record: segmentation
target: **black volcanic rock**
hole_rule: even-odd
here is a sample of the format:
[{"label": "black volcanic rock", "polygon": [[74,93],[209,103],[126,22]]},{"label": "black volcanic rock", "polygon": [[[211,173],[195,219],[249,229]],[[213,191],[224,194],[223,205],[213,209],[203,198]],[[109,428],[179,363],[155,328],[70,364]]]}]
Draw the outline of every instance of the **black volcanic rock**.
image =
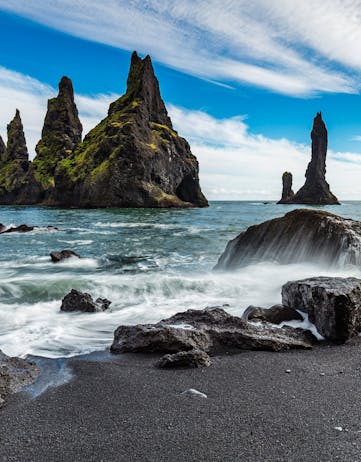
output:
[{"label": "black volcanic rock", "polygon": [[24,161],[28,161],[29,157],[22,123],[19,110],[17,109],[14,117],[12,121],[8,124],[7,129],[8,140],[7,141],[6,155],[5,156],[6,161],[11,161],[15,160]]},{"label": "black volcanic rock", "polygon": [[6,146],[1,136],[0,137],[0,167],[3,161],[4,162],[6,160],[5,158],[6,150]]},{"label": "black volcanic rock", "polygon": [[66,249],[59,252],[51,252],[50,255],[51,259],[53,263],[57,263],[70,258],[80,258],[80,255],[73,251],[68,249]]},{"label": "black volcanic rock", "polygon": [[284,172],[282,178],[283,189],[282,190],[282,197],[280,201],[278,202],[279,204],[286,203],[290,203],[290,201],[292,201],[294,197],[294,193],[292,189],[293,178],[291,173],[289,172]]},{"label": "black volcanic rock", "polygon": [[37,156],[34,160],[36,175],[46,189],[47,188],[54,185],[54,174],[58,163],[63,159],[69,156],[77,145],[81,142],[82,132],[82,125],[78,116],[78,111],[74,99],[74,93],[72,83],[70,78],[63,76],[59,84],[59,92],[57,97],[48,100],[48,107],[42,131],[42,137],[36,147]]},{"label": "black volcanic rock", "polygon": [[160,368],[190,368],[209,367],[211,364],[211,360],[208,354],[201,350],[195,350],[183,351],[173,354],[169,354],[165,355],[157,362],[156,366]]},{"label": "black volcanic rock", "polygon": [[90,294],[81,292],[77,290],[73,289],[63,298],[62,303],[60,310],[64,312],[72,312],[79,311],[83,312],[92,313],[104,311],[108,309],[111,303],[109,300],[100,298],[94,301]]},{"label": "black volcanic rock", "polygon": [[273,219],[250,227],[233,240],[228,243],[215,268],[221,270],[228,270],[237,268],[261,261],[275,261],[281,263],[310,262],[324,263],[328,265],[361,264],[361,222],[356,221],[318,210],[298,209],[290,212],[282,217]]},{"label": "black volcanic rock", "polygon": [[269,322],[273,324],[280,324],[283,322],[295,320],[302,321],[303,319],[299,312],[291,307],[282,305],[274,305],[269,308],[265,308],[257,307],[250,305],[245,311],[242,316],[242,319],[249,321],[262,321]]},{"label": "black volcanic rock", "polygon": [[40,372],[39,369],[35,363],[16,357],[10,357],[6,355],[0,350],[0,409],[9,395],[18,391],[25,386],[34,383]]},{"label": "black volcanic rock", "polygon": [[311,322],[314,323],[319,333],[329,340],[343,343],[349,339],[360,334],[361,330],[361,280],[356,278],[324,277],[316,277],[312,278],[288,282],[282,288],[282,303],[287,306],[292,307],[307,313]]},{"label": "black volcanic rock", "polygon": [[107,117],[96,127],[87,134],[83,142],[75,149],[74,153],[59,163],[55,173],[55,192],[51,203],[67,206],[96,207],[172,207],[207,206],[207,201],[201,191],[199,184],[197,159],[193,155],[186,140],[180,137],[173,127],[160,94],[158,81],[155,76],[150,56],[143,59],[133,52],[131,61],[126,94],[110,105]]},{"label": "black volcanic rock", "polygon": [[152,324],[129,326],[119,326],[114,333],[114,340],[110,351],[114,353],[133,352],[154,353],[152,352],[178,353],[183,351],[200,350],[213,355],[233,353],[243,350],[261,350],[280,351],[295,348],[311,348],[315,337],[308,331],[288,327],[278,328],[269,323],[254,324],[246,322],[240,318],[229,314],[219,307],[202,310],[190,310],[173,316],[156,324]]},{"label": "black volcanic rock", "polygon": [[307,204],[316,205],[339,204],[338,199],[333,195],[325,178],[326,172],[326,160],[328,140],[328,136],[326,127],[322,117],[321,112],[319,112],[314,119],[313,127],[311,132],[312,148],[312,157],[305,174],[306,180],[304,185],[294,196],[287,199],[282,196],[280,203]]}]

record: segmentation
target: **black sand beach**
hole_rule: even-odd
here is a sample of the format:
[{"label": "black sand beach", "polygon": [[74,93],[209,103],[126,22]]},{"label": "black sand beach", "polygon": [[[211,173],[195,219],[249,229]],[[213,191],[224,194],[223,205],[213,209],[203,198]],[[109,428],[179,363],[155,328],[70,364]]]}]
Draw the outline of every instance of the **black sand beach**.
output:
[{"label": "black sand beach", "polygon": [[[160,370],[154,367],[156,357],[137,355],[106,356],[105,360],[77,358],[67,360],[67,364],[72,368],[74,376],[70,382],[48,390],[36,398],[24,393],[13,395],[0,413],[0,461],[152,461],[332,461],[339,460],[344,462],[360,460],[361,446],[361,393],[361,342],[355,341],[349,345],[316,347],[311,351],[293,351],[282,353],[257,352],[247,351],[238,355],[213,358],[213,365],[206,369],[180,370]],[[180,395],[191,387],[207,394],[208,398]]]}]

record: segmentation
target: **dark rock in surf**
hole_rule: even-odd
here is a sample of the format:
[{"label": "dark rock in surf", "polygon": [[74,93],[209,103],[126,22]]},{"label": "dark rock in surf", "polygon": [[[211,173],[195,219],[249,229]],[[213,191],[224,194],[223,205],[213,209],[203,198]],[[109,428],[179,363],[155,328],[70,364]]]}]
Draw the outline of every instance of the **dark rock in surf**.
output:
[{"label": "dark rock in surf", "polygon": [[289,172],[284,172],[282,178],[283,189],[282,190],[282,197],[280,201],[278,202],[279,204],[286,203],[290,203],[290,201],[292,201],[294,197],[294,193],[292,189],[293,178],[291,173]]},{"label": "dark rock in surf", "polygon": [[326,172],[326,161],[328,138],[327,130],[320,111],[315,117],[311,134],[312,146],[312,155],[305,174],[306,180],[304,186],[294,195],[287,198],[282,194],[282,200],[278,203],[309,204],[316,205],[339,204],[337,197],[333,195],[325,178]]},{"label": "dark rock in surf", "polygon": [[70,293],[63,298],[62,303],[60,310],[64,312],[75,312],[77,311],[91,313],[100,312],[104,311],[108,309],[111,303],[109,300],[100,298],[94,301],[91,295],[87,293],[83,293],[77,290],[72,289]]},{"label": "dark rock in surf", "polygon": [[33,226],[29,226],[25,224],[23,224],[16,227],[11,227],[2,232],[5,233],[17,233],[15,232],[23,233],[30,232],[34,230],[36,228]]},{"label": "dark rock in surf", "polygon": [[81,258],[80,255],[75,252],[71,250],[66,249],[59,252],[51,252],[50,255],[51,259],[53,263],[57,263],[70,258]]},{"label": "dark rock in surf", "polygon": [[6,399],[9,395],[18,391],[25,386],[34,383],[40,371],[36,364],[19,358],[6,356],[0,349],[0,407],[4,404]]},{"label": "dark rock in surf", "polygon": [[195,350],[183,351],[173,354],[168,354],[163,356],[156,364],[157,367],[162,368],[192,368],[209,367],[211,364],[211,360],[208,354],[201,350]]},{"label": "dark rock in surf", "polygon": [[308,279],[288,282],[282,288],[282,303],[286,306],[292,307],[308,314],[309,320],[314,323],[319,333],[327,339],[337,342],[344,342],[353,337],[358,335],[361,331],[361,279],[352,278],[324,277],[316,277]]},{"label": "dark rock in surf", "polygon": [[3,224],[0,223],[0,233],[2,233],[6,228]]},{"label": "dark rock in surf", "polygon": [[311,348],[314,338],[310,332],[289,327],[278,328],[268,323],[256,324],[247,322],[238,317],[232,316],[220,308],[202,310],[190,310],[173,316],[156,324],[152,324],[129,326],[121,326],[114,332],[114,340],[110,350],[114,353],[131,352],[152,353],[156,352],[173,353],[198,349],[213,355],[238,352],[242,350],[262,350],[279,351],[294,348]]},{"label": "dark rock in surf", "polygon": [[262,261],[273,261],[281,263],[310,262],[322,262],[330,265],[361,264],[361,222],[356,221],[318,210],[299,209],[290,212],[282,217],[270,220],[260,224],[252,226],[228,243],[215,268],[221,270],[229,270]]},{"label": "dark rock in surf", "polygon": [[288,306],[280,305],[275,305],[267,309],[267,308],[256,307],[251,305],[245,311],[242,316],[242,319],[249,321],[263,321],[268,322],[274,324],[280,324],[283,322],[295,320],[302,321],[303,319],[302,315],[296,310]]}]

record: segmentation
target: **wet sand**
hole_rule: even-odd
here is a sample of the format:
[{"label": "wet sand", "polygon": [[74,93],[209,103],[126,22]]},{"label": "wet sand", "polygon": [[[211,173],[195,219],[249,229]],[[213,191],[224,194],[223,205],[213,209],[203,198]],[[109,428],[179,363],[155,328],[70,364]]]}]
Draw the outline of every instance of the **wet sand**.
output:
[{"label": "wet sand", "polygon": [[[168,461],[278,461],[358,461],[361,457],[361,343],[357,341],[350,345],[317,347],[310,351],[293,351],[281,353],[259,352],[244,352],[238,355],[213,358],[213,365],[206,369],[180,370],[160,370],[154,367],[157,356],[132,355],[110,356],[97,355],[43,364],[44,371],[50,366],[60,374],[71,369],[73,377],[68,383],[48,389],[40,395],[22,393],[12,396],[0,413],[0,460],[8,462],[93,461],[155,462]],[[191,387],[207,394],[208,399],[180,394]]]}]

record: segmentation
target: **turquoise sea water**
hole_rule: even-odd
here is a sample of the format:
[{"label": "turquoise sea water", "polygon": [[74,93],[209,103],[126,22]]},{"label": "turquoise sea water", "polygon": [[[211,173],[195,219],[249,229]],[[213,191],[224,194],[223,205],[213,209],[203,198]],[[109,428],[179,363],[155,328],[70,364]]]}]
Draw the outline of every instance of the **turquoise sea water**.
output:
[{"label": "turquoise sea water", "polygon": [[[51,232],[41,229],[25,234],[6,234],[0,236],[0,347],[6,354],[23,356],[30,354],[51,357],[70,356],[108,347],[111,343],[113,332],[118,325],[145,322],[155,322],[184,309],[229,304],[228,311],[240,315],[249,304],[269,306],[280,301],[280,288],[287,280],[323,274],[361,276],[359,269],[353,267],[334,269],[304,264],[280,265],[270,262],[261,262],[232,273],[214,273],[212,269],[228,241],[251,225],[279,216],[297,207],[258,202],[212,202],[209,208],[180,210],[150,209],[69,210],[38,207],[0,207],[0,222],[7,226],[25,224],[45,227],[49,225],[58,227],[59,231]],[[113,301],[110,312],[91,314],[59,312],[61,300],[73,288],[88,292],[95,297],[105,297]],[[346,202],[340,205],[321,208],[341,215],[361,220],[361,202]],[[50,262],[49,252],[68,248],[74,250],[82,256],[81,260],[73,259],[55,265]]]}]

